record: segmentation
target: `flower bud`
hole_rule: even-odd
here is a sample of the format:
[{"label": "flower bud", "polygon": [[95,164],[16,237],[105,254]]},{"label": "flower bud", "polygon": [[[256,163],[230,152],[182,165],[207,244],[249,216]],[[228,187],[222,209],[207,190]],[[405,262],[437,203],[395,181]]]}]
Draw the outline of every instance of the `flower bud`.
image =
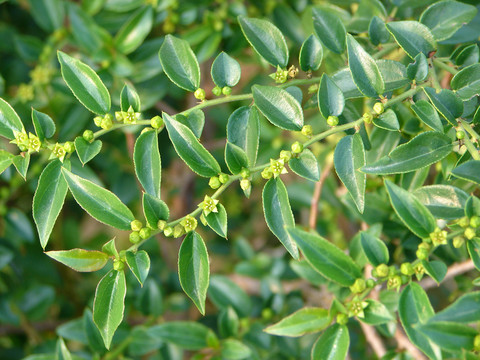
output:
[{"label": "flower bud", "polygon": [[217,86],[212,89],[212,93],[216,96],[220,96],[222,93],[222,88],[221,88],[218,86]]},{"label": "flower bud", "polygon": [[240,173],[240,174],[243,179],[248,178],[251,174],[250,170],[247,168],[242,168],[241,172]]},{"label": "flower bud", "polygon": [[232,95],[231,94],[232,91],[230,87],[226,86],[222,88],[222,94],[226,96]]},{"label": "flower bud", "polygon": [[337,116],[329,116],[327,119],[327,124],[332,127],[336,126],[337,124],[338,126],[339,120]]},{"label": "flower bud", "polygon": [[92,142],[94,138],[94,136],[93,131],[89,130],[85,130],[83,133],[83,139],[88,142]]},{"label": "flower bud", "polygon": [[381,278],[386,277],[389,275],[389,267],[385,264],[379,264],[375,269],[377,276],[377,277]]},{"label": "flower bud", "polygon": [[456,248],[460,248],[464,243],[464,238],[461,236],[457,236],[453,238],[453,246]]},{"label": "flower bud", "polygon": [[166,237],[170,237],[173,236],[173,228],[169,226],[167,226],[163,231],[163,232]]},{"label": "flower bud", "polygon": [[130,233],[129,238],[130,242],[134,244],[136,244],[141,241],[141,238],[138,231],[134,231]]},{"label": "flower bud", "polygon": [[164,121],[161,117],[157,115],[151,119],[151,124],[152,128],[157,129],[158,129],[164,126]]},{"label": "flower bud", "polygon": [[71,153],[75,151],[75,147],[73,142],[69,141],[67,141],[66,143],[65,141],[64,148],[67,153]]},{"label": "flower bud", "polygon": [[459,130],[457,131],[456,132],[456,138],[460,140],[464,139],[465,138],[465,134],[464,131],[460,130]]},{"label": "flower bud", "polygon": [[301,133],[306,136],[311,136],[313,134],[313,130],[311,125],[304,125],[302,128]]},{"label": "flower bud", "polygon": [[143,226],[142,222],[138,220],[133,220],[130,225],[131,225],[131,230],[137,232],[141,230]]},{"label": "flower bud", "polygon": [[420,248],[416,251],[416,255],[418,259],[423,260],[427,259],[429,254],[429,251],[427,249],[418,247]]},{"label": "flower bud", "polygon": [[368,124],[372,123],[373,117],[371,113],[367,112],[365,112],[362,117],[365,123]]},{"label": "flower bud", "polygon": [[383,103],[379,102],[375,103],[373,107],[373,111],[378,115],[382,114],[384,111],[384,107]]},{"label": "flower bud", "polygon": [[353,285],[351,286],[350,287],[351,292],[357,294],[363,292],[366,288],[366,283],[364,279],[358,278],[360,279],[356,279]]},{"label": "flower bud", "polygon": [[205,100],[206,93],[205,95],[205,90],[201,88],[197,88],[199,89],[195,90],[194,95],[195,98],[202,101]]},{"label": "flower bud", "polygon": [[414,274],[414,270],[411,264],[412,263],[402,263],[400,267],[400,272],[405,275],[410,276]]},{"label": "flower bud", "polygon": [[282,159],[286,162],[287,162],[292,158],[292,154],[291,151],[286,150],[282,150],[280,153],[280,159]]},{"label": "flower bud", "polygon": [[267,180],[271,178],[272,178],[273,174],[273,173],[270,167],[266,167],[261,173],[262,178],[263,178]]},{"label": "flower bud", "polygon": [[146,239],[150,237],[151,235],[151,231],[150,229],[145,227],[146,228],[142,228],[139,232],[139,234],[142,239]]},{"label": "flower bud", "polygon": [[340,325],[346,325],[348,321],[348,317],[347,315],[343,313],[338,313],[336,317],[336,322]]},{"label": "flower bud", "polygon": [[293,143],[291,147],[292,153],[297,154],[301,153],[303,150],[303,144],[297,141]]},{"label": "flower bud", "polygon": [[246,179],[242,179],[240,182],[240,186],[242,189],[242,190],[246,191],[251,187],[251,183],[250,180]]},{"label": "flower bud", "polygon": [[480,217],[475,215],[470,218],[470,224],[469,224],[472,228],[476,228],[480,227]]},{"label": "flower bud", "polygon": [[122,271],[124,268],[124,263],[122,261],[118,260],[114,260],[113,267],[114,270],[118,271]]},{"label": "flower bud", "polygon": [[227,174],[221,173],[221,175],[220,173],[218,177],[220,182],[220,183],[224,184],[228,182],[229,180],[229,175]]},{"label": "flower bud", "polygon": [[209,183],[210,188],[214,189],[218,189],[221,185],[221,183],[218,176],[214,176],[210,178]]},{"label": "flower bud", "polygon": [[160,231],[162,231],[166,228],[167,222],[164,220],[160,220],[157,222],[157,226]]},{"label": "flower bud", "polygon": [[473,228],[469,227],[465,229],[464,236],[469,240],[473,239],[476,235],[476,231]]}]

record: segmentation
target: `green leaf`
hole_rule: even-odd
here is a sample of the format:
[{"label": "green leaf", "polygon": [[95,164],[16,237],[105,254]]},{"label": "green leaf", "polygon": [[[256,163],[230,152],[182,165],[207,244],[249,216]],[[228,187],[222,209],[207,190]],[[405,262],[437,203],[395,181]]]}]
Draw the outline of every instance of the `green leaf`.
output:
[{"label": "green leaf", "polygon": [[388,109],[378,117],[374,118],[373,120],[373,124],[378,127],[389,131],[398,131],[400,130],[400,126],[398,121],[397,116],[393,110],[389,109]]},{"label": "green leaf", "polygon": [[472,239],[467,241],[467,249],[471,259],[473,261],[474,265],[477,270],[480,270],[480,239],[478,238],[474,238]]},{"label": "green leaf", "polygon": [[436,110],[428,101],[421,99],[410,106],[420,120],[428,126],[434,130],[443,133],[443,125],[441,120]]},{"label": "green leaf", "polygon": [[371,299],[364,300],[369,304],[364,310],[364,317],[358,319],[363,322],[374,326],[388,323],[397,319],[393,316],[384,304],[375,300]]},{"label": "green leaf", "polygon": [[278,28],[267,20],[252,18],[248,18],[244,16],[239,16],[238,21],[245,37],[250,44],[258,54],[274,67],[280,66],[281,68],[285,68],[288,64],[289,54],[287,45],[283,35]]},{"label": "green leaf", "polygon": [[304,149],[299,155],[298,157],[292,157],[288,163],[291,170],[298,175],[315,182],[320,180],[320,168],[317,160],[314,154],[308,149]]},{"label": "green leaf", "polygon": [[54,135],[56,128],[54,123],[50,116],[44,113],[38,111],[32,108],[32,113],[31,115],[33,124],[37,135],[42,143],[46,139],[50,138]]},{"label": "green leaf", "polygon": [[250,315],[252,305],[250,297],[236,284],[226,276],[218,275],[213,275],[210,280],[210,284],[208,290],[209,299],[220,309],[225,309],[231,306],[240,317],[246,317]]},{"label": "green leaf", "polygon": [[347,356],[350,342],[350,339],[348,329],[345,325],[333,324],[321,335],[315,343],[312,349],[311,358],[312,359],[345,360]]},{"label": "green leaf", "polygon": [[470,99],[476,96],[480,95],[480,64],[476,63],[463,69],[454,76],[451,81],[451,87],[461,99],[465,101]]},{"label": "green leaf", "polygon": [[299,310],[288,316],[277,323],[267,327],[264,331],[270,334],[280,336],[298,337],[305,334],[319,332],[326,328],[331,323],[331,318],[329,315],[329,311],[321,308],[310,308],[306,307]]},{"label": "green leaf", "polygon": [[38,232],[42,248],[45,249],[56,220],[63,206],[68,189],[67,184],[62,174],[62,163],[58,160],[54,160],[47,165],[40,176],[33,200],[33,216]]},{"label": "green leaf", "polygon": [[246,154],[244,150],[238,146],[232,143],[227,141],[225,149],[225,160],[226,164],[232,174],[237,174],[241,172],[243,168],[249,168],[249,162]]},{"label": "green leaf", "polygon": [[123,230],[130,230],[130,224],[135,218],[130,210],[121,201],[115,194],[97,185],[90,181],[75,175],[66,169],[62,168],[63,175],[67,183],[69,188],[78,204],[88,213],[97,220],[113,227]]},{"label": "green leaf", "polygon": [[428,337],[418,330],[419,325],[426,323],[434,314],[434,311],[424,290],[416,283],[409,283],[404,289],[401,294],[398,307],[399,315],[402,325],[410,341],[426,354],[430,359],[441,360],[442,358],[441,352],[438,346],[433,343]]},{"label": "green leaf", "polygon": [[296,243],[301,250],[309,264],[322,275],[328,279],[338,283],[343,286],[350,286],[354,283],[356,279],[362,277],[361,270],[352,259],[336,246],[317,234],[311,233],[298,229],[288,227],[287,232]]},{"label": "green leaf", "polygon": [[4,171],[12,164],[13,160],[13,154],[11,154],[8,152],[4,150],[0,150],[0,175]]},{"label": "green leaf", "polygon": [[319,88],[318,93],[318,103],[320,111],[325,119],[331,116],[338,116],[344,111],[345,101],[343,93],[333,80],[330,79],[327,74],[323,74],[321,79]]},{"label": "green leaf", "polygon": [[381,264],[388,264],[389,260],[389,254],[388,249],[384,242],[378,238],[366,232],[362,231],[360,239],[362,248],[365,255],[370,263],[375,267]]},{"label": "green leaf", "polygon": [[480,160],[471,160],[461,164],[452,170],[451,172],[455,177],[475,183],[480,185]]},{"label": "green leaf", "polygon": [[13,108],[4,100],[0,97],[0,135],[6,138],[11,140],[15,138],[14,131],[22,132],[24,129],[24,127],[21,120]]},{"label": "green leaf", "polygon": [[424,132],[410,140],[410,141],[397,147],[388,155],[383,157],[371,164],[365,166],[360,169],[363,173],[382,175],[404,173],[420,169],[424,167],[428,166],[441,160],[451,153],[453,146],[449,137],[441,133],[435,132]]},{"label": "green leaf", "polygon": [[475,17],[477,10],[474,6],[455,1],[440,1],[442,2],[435,3],[429,6],[421,15],[420,22],[429,27],[433,35],[437,41],[443,41],[453,36],[463,25],[468,23]]},{"label": "green leaf", "polygon": [[429,262],[425,260],[422,260],[422,264],[424,268],[426,273],[436,282],[439,283],[442,281],[445,276],[447,272],[447,267],[445,263],[441,261],[431,261]]},{"label": "green leaf", "polygon": [[215,231],[218,235],[222,237],[227,238],[227,212],[222,204],[217,204],[217,208],[218,212],[210,212],[205,218],[208,225],[211,229]]},{"label": "green leaf", "polygon": [[279,177],[271,179],[265,184],[262,195],[263,207],[266,223],[273,234],[277,237],[287,250],[291,254],[293,258],[298,259],[299,254],[296,244],[288,233],[286,228],[295,226],[295,222],[289,200],[287,191],[285,186]]},{"label": "green leaf", "polygon": [[84,11],[75,3],[68,2],[67,5],[68,17],[70,28],[70,33],[75,41],[76,44],[90,53],[96,53],[102,46],[104,40],[101,38],[105,35],[96,23],[93,17]]},{"label": "green leaf", "polygon": [[136,252],[128,251],[125,254],[126,261],[130,269],[139,282],[142,286],[146,278],[147,278],[150,267],[150,259],[147,252],[142,250]]},{"label": "green leaf", "polygon": [[109,257],[106,253],[98,251],[80,249],[76,249],[61,251],[52,251],[46,252],[46,255],[78,272],[91,272],[99,270],[103,268],[106,264],[109,258]]},{"label": "green leaf", "polygon": [[377,16],[373,16],[369,24],[368,33],[370,39],[373,45],[377,46],[381,43],[387,43],[390,37],[390,34],[386,28],[385,23],[381,18]]},{"label": "green leaf", "polygon": [[106,350],[101,334],[97,327],[93,321],[93,317],[92,313],[90,309],[86,308],[83,315],[83,326],[88,343],[89,347],[94,351],[100,353],[104,353]]},{"label": "green leaf", "polygon": [[459,298],[453,303],[446,308],[434,315],[434,316],[428,321],[432,323],[439,322],[451,322],[472,323],[480,320],[480,292],[472,292],[464,295]]},{"label": "green leaf", "polygon": [[420,238],[428,238],[429,234],[433,232],[436,226],[436,222],[435,219],[428,209],[413,195],[408,191],[401,188],[388,180],[385,180],[385,184],[390,198],[391,203],[395,211],[400,218],[409,229]]},{"label": "green leaf", "polygon": [[221,347],[221,353],[222,359],[229,360],[240,360],[244,359],[251,358],[252,352],[249,347],[238,340],[232,339],[228,339],[223,341]]},{"label": "green leaf", "polygon": [[205,115],[203,111],[198,109],[188,112],[187,117],[181,114],[177,114],[174,118],[181,123],[187,126],[194,134],[198,138],[200,138],[205,124]]},{"label": "green leaf", "polygon": [[464,106],[462,100],[452,91],[447,89],[443,89],[438,94],[433,88],[425,87],[424,91],[431,102],[436,109],[451,125],[456,126],[456,119],[462,115]]},{"label": "green leaf", "polygon": [[375,61],[361,46],[355,39],[354,37],[349,34],[347,36],[347,47],[349,67],[354,81],[360,91],[365,95],[369,97],[376,97],[384,92],[385,88],[384,81]]},{"label": "green leaf", "polygon": [[231,87],[235,86],[239,82],[241,75],[241,68],[239,63],[233,58],[226,53],[222,51],[215,59],[212,64],[211,71],[211,76],[214,83],[218,86],[222,88],[226,86]]},{"label": "green leaf", "polygon": [[203,240],[198,233],[191,231],[185,237],[179,250],[178,265],[178,271],[180,283],[184,291],[192,300],[202,314],[205,315],[205,304],[209,280],[210,269],[207,249]]},{"label": "green leaf", "polygon": [[189,45],[187,41],[178,38],[167,34],[159,51],[159,57],[163,70],[172,82],[182,89],[193,92],[200,86],[200,68],[196,57]]},{"label": "green leaf", "polygon": [[426,57],[423,53],[419,53],[414,59],[415,61],[407,66],[407,75],[410,80],[415,80],[418,82],[424,81],[428,77],[429,67],[428,62]]},{"label": "green leaf", "polygon": [[304,119],[302,108],[296,99],[285,90],[278,87],[254,85],[252,88],[254,101],[256,106],[265,117],[274,125],[282,129],[295,131],[299,131],[303,127]]},{"label": "green leaf", "polygon": [[256,107],[242,106],[234,111],[229,117],[227,125],[227,141],[241,148],[245,152],[248,162],[248,167],[253,167],[256,162],[258,150],[260,133],[259,126],[259,115]]},{"label": "green leaf", "polygon": [[428,58],[437,48],[436,42],[429,28],[417,21],[398,21],[386,23],[387,30],[394,36],[395,40],[413,60],[419,53],[423,53]]},{"label": "green leaf", "polygon": [[20,153],[20,154],[13,157],[12,161],[18,173],[22,176],[25,181],[28,169],[30,162],[30,153],[26,152],[23,153]]},{"label": "green leaf", "polygon": [[58,50],[58,59],[61,66],[61,72],[63,79],[77,99],[89,110],[94,113],[101,115],[108,113],[111,107],[111,103],[110,94],[98,75],[86,64]]},{"label": "green leaf", "polygon": [[334,164],[336,172],[338,176],[349,192],[356,205],[359,212],[363,213],[365,204],[365,200],[366,174],[360,172],[359,169],[365,165],[365,153],[362,140],[359,134],[345,136],[338,142],[334,152]]},{"label": "green leaf", "polygon": [[143,203],[143,211],[148,225],[153,228],[157,228],[157,224],[159,220],[167,221],[169,217],[169,209],[165,202],[153,196],[143,192],[142,205]]},{"label": "green leaf", "polygon": [[138,94],[135,90],[135,89],[130,86],[126,84],[123,86],[120,96],[120,106],[122,111],[128,111],[130,105],[135,112],[140,112],[141,110],[141,101]]},{"label": "green leaf", "polygon": [[216,175],[221,172],[220,166],[213,156],[201,145],[191,130],[186,126],[177,121],[164,112],[162,116],[165,122],[170,139],[172,142],[177,153],[188,166],[197,174],[204,177],[211,177]]},{"label": "green leaf", "polygon": [[30,6],[29,12],[33,17],[36,23],[44,30],[48,33],[55,32],[53,31],[62,27],[65,14],[65,10],[64,3],[60,0],[29,0],[28,2]]},{"label": "green leaf", "polygon": [[417,331],[420,332],[441,348],[447,351],[458,352],[462,352],[462,350],[472,350],[474,345],[474,339],[478,332],[473,328],[467,325],[453,322],[443,322],[435,321],[433,322],[429,321],[425,324],[421,324],[417,327]]},{"label": "green leaf", "polygon": [[135,143],[133,156],[136,175],[145,192],[155,197],[160,198],[161,186],[161,161],[158,143],[158,135],[156,130],[142,132],[141,134],[137,139]]},{"label": "green leaf", "polygon": [[60,337],[57,341],[55,354],[56,358],[56,360],[72,360],[72,356],[65,344],[64,340],[61,338]]},{"label": "green leaf", "polygon": [[321,65],[323,58],[323,48],[320,42],[316,36],[312,34],[304,41],[300,50],[299,59],[299,63],[301,70],[306,72],[311,71],[315,71],[319,69]]},{"label": "green leaf", "polygon": [[95,157],[100,152],[102,147],[102,143],[100,140],[96,140],[90,143],[83,138],[79,136],[74,141],[75,145],[75,149],[80,161],[84,165]]},{"label": "green leaf", "polygon": [[126,293],[126,286],[125,275],[123,271],[110,270],[99,282],[96,290],[93,308],[93,320],[99,330],[107,349],[109,349],[115,331],[122,321],[124,314],[124,301]]},{"label": "green leaf", "polygon": [[146,6],[139,9],[129,17],[117,33],[114,41],[116,49],[125,54],[129,54],[138,48],[143,42],[152,29],[153,21],[153,10],[151,6]]},{"label": "green leaf", "polygon": [[105,243],[102,247],[102,252],[104,252],[108,255],[117,258],[119,257],[119,254],[116,248],[115,237],[113,237],[113,238]]},{"label": "green leaf", "polygon": [[171,321],[158,325],[154,326],[149,329],[149,333],[155,337],[163,341],[174,344],[185,350],[200,350],[208,347],[207,338],[211,330],[204,325],[191,321]]},{"label": "green leaf", "polygon": [[313,24],[315,33],[325,46],[334,53],[340,54],[344,52],[346,47],[346,30],[340,18],[332,12],[318,8],[312,8],[313,20]]},{"label": "green leaf", "polygon": [[449,185],[433,185],[429,186],[426,186],[416,189],[413,194],[418,198],[421,203],[427,207],[436,218],[447,219],[457,219],[464,216],[464,209],[469,196],[466,192],[456,187]]}]

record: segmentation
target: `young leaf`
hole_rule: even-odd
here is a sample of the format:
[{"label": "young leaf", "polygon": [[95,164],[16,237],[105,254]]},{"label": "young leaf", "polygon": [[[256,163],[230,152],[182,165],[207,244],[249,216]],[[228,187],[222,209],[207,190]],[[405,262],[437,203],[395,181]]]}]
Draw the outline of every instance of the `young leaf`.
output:
[{"label": "young leaf", "polygon": [[186,126],[177,121],[164,112],[162,116],[165,122],[170,139],[172,142],[177,153],[188,166],[195,172],[201,176],[206,177],[211,177],[216,175],[222,171],[218,163],[215,159],[199,142],[191,130]]},{"label": "young leaf", "polygon": [[244,150],[240,147],[232,143],[227,141],[225,148],[225,161],[227,166],[232,174],[237,174],[241,172],[243,168],[249,168],[249,163],[247,155]]},{"label": "young leaf", "polygon": [[435,322],[428,321],[426,324],[420,324],[417,328],[418,332],[420,332],[441,348],[445,350],[459,353],[463,350],[472,350],[474,345],[474,339],[478,332],[477,330],[467,325],[454,322],[447,322],[433,321]]},{"label": "young leaf", "polygon": [[388,155],[383,157],[371,164],[362,167],[360,171],[369,174],[385,175],[410,172],[428,166],[441,160],[451,153],[453,146],[450,138],[442,133],[436,132],[424,132],[414,138],[408,142],[397,147]]},{"label": "young leaf", "polygon": [[51,117],[44,113],[38,111],[32,108],[32,112],[31,116],[33,125],[34,125],[35,131],[41,142],[46,139],[50,138],[54,135],[56,127]]},{"label": "young leaf", "polygon": [[121,201],[115,194],[97,185],[90,181],[75,175],[66,169],[62,168],[63,175],[67,183],[69,188],[78,204],[88,213],[97,220],[113,227],[123,230],[130,230],[130,224],[135,218],[130,210]]},{"label": "young leaf", "polygon": [[407,66],[407,75],[410,80],[415,80],[418,82],[424,81],[428,77],[429,67],[428,62],[426,57],[423,53],[419,53],[414,59],[415,61]]},{"label": "young leaf", "polygon": [[392,109],[388,109],[378,117],[374,118],[373,120],[373,124],[378,127],[389,131],[399,131],[400,127],[397,116],[395,113]]},{"label": "young leaf", "polygon": [[250,348],[239,340],[231,339],[227,339],[222,342],[221,347],[221,353],[222,359],[229,360],[234,360],[251,359],[252,352]]},{"label": "young leaf", "polygon": [[0,150],[0,175],[4,171],[12,164],[13,160],[13,154],[11,154],[8,152],[4,150]]},{"label": "young leaf", "polygon": [[211,76],[213,81],[217,86],[222,88],[226,86],[231,87],[235,86],[239,82],[241,75],[241,70],[240,65],[235,59],[231,57],[225,52],[221,52],[215,59],[212,64],[211,71]]},{"label": "young leaf", "polygon": [[409,229],[420,238],[428,238],[430,233],[434,231],[436,224],[435,219],[428,209],[415,197],[409,192],[401,188],[388,180],[385,180],[385,184],[390,198],[391,203],[395,211],[400,218]]},{"label": "young leaf", "polygon": [[208,347],[207,338],[211,330],[204,325],[193,321],[171,321],[158,325],[154,326],[149,329],[149,333],[153,336],[165,342],[172,343],[185,350],[200,350]]},{"label": "young leaf", "polygon": [[287,45],[283,35],[278,28],[267,20],[252,18],[248,18],[244,16],[239,16],[238,21],[245,37],[250,44],[258,54],[274,67],[280,66],[281,68],[285,68],[288,64],[289,54]]},{"label": "young leaf", "polygon": [[109,258],[109,256],[104,252],[80,249],[71,249],[73,250],[57,251],[52,251],[46,252],[46,255],[78,272],[91,272],[99,270],[103,268],[106,264]]},{"label": "young leaf", "polygon": [[399,315],[402,325],[410,341],[426,354],[430,359],[437,360],[442,360],[441,351],[438,346],[433,343],[427,336],[418,330],[418,326],[426,322],[434,315],[434,311],[424,290],[416,283],[409,283],[404,289],[401,294],[398,307]]},{"label": "young leaf", "polygon": [[64,80],[77,99],[89,110],[94,113],[101,115],[108,113],[111,107],[111,103],[110,94],[98,75],[86,64],[58,50],[58,59],[61,66],[61,73]]},{"label": "young leaf", "polygon": [[320,179],[320,170],[318,162],[314,154],[308,149],[304,149],[299,155],[298,157],[291,158],[288,164],[292,171],[298,175],[315,182]]},{"label": "young leaf", "polygon": [[93,308],[93,320],[99,330],[104,342],[106,348],[109,349],[114,334],[117,328],[120,324],[123,318],[125,305],[124,301],[126,293],[126,286],[125,275],[123,271],[110,270],[99,282],[96,290]]},{"label": "young leaf", "polygon": [[458,178],[472,182],[480,185],[480,160],[471,160],[461,164],[455,168],[451,171],[454,176]]},{"label": "young leaf", "polygon": [[390,34],[386,28],[385,23],[381,18],[377,16],[373,16],[369,24],[368,30],[368,34],[370,39],[373,44],[377,46],[381,43],[386,43],[390,39]]},{"label": "young leaf", "polygon": [[193,92],[200,86],[200,68],[196,57],[189,45],[187,41],[180,39],[169,34],[165,38],[163,43],[159,51],[159,57],[163,70],[172,82],[182,89]]},{"label": "young leaf", "polygon": [[140,112],[141,110],[141,102],[138,93],[130,86],[126,84],[123,86],[120,96],[120,106],[122,111],[127,111],[130,107],[130,105],[135,112]]},{"label": "young leaf", "polygon": [[350,340],[348,329],[345,325],[333,324],[324,332],[323,332],[313,346],[311,356],[311,360],[321,359],[338,360],[342,360],[346,359],[348,352]]},{"label": "young leaf", "polygon": [[388,30],[393,36],[395,40],[413,60],[419,53],[423,53],[428,58],[432,53],[436,52],[437,46],[436,42],[428,27],[416,21],[397,21],[387,23],[386,26]]},{"label": "young leaf", "polygon": [[79,136],[74,141],[75,145],[75,149],[80,161],[84,165],[95,157],[100,151],[102,147],[102,143],[100,140],[96,140],[90,143],[83,138]]},{"label": "young leaf", "polygon": [[285,90],[277,87],[254,85],[252,88],[254,101],[256,106],[265,117],[274,125],[282,129],[295,131],[299,131],[303,127],[304,119],[302,108],[296,99]]},{"label": "young leaf", "polygon": [[234,111],[229,117],[227,125],[227,141],[241,148],[245,152],[248,162],[248,167],[252,167],[255,165],[258,151],[260,133],[259,126],[259,115],[256,107],[252,107],[242,106]]},{"label": "young leaf", "polygon": [[323,56],[323,48],[320,42],[316,36],[312,34],[304,41],[300,50],[299,59],[299,63],[301,70],[306,72],[311,71],[315,71],[319,69],[322,62]]},{"label": "young leaf", "polygon": [[435,89],[429,87],[425,87],[424,91],[429,99],[437,110],[451,125],[456,126],[456,119],[462,115],[464,107],[462,100],[452,91],[448,89],[442,89],[438,94]]},{"label": "young leaf", "polygon": [[4,100],[0,97],[0,135],[6,138],[11,140],[15,138],[14,133],[15,131],[22,132],[24,129],[24,127],[21,120],[13,108]]},{"label": "young leaf", "polygon": [[330,79],[327,74],[323,74],[321,79],[319,88],[318,93],[318,103],[320,111],[324,118],[328,118],[330,115],[335,116],[339,116],[343,111],[345,105],[345,101],[343,93],[333,80]]},{"label": "young leaf", "polygon": [[359,212],[363,213],[365,204],[364,197],[365,197],[366,175],[358,170],[365,165],[365,153],[362,140],[359,134],[345,136],[338,143],[334,152],[334,165],[338,176],[349,192],[355,203]]},{"label": "young leaf", "polygon": [[289,200],[287,191],[285,186],[279,177],[271,179],[265,184],[262,195],[263,207],[266,223],[271,231],[280,241],[292,256],[293,258],[298,259],[298,250],[296,245],[289,234],[287,233],[286,228],[295,226],[295,223]]},{"label": "young leaf", "polygon": [[296,243],[301,250],[309,264],[322,275],[328,279],[338,283],[343,286],[350,286],[354,283],[356,279],[362,276],[360,268],[356,265],[352,258],[344,253],[344,252],[321,236],[298,229],[292,228],[287,228],[288,234]]},{"label": "young leaf", "polygon": [[143,192],[143,199],[142,197],[143,211],[148,225],[153,228],[157,228],[157,224],[159,220],[164,220],[164,221],[168,220],[169,216],[169,209],[165,202],[153,196]]},{"label": "young leaf", "polygon": [[443,125],[441,120],[436,110],[428,101],[421,99],[411,105],[412,110],[413,110],[419,119],[431,128],[436,131],[443,133]]},{"label": "young leaf", "polygon": [[129,54],[138,48],[143,42],[151,30],[153,23],[153,10],[151,6],[146,6],[133,13],[132,15],[123,25],[118,32],[114,40],[116,49],[125,54]]},{"label": "young leaf", "polygon": [[217,208],[218,212],[210,212],[205,218],[206,221],[209,227],[217,233],[221,237],[227,238],[227,212],[222,204],[217,204]]},{"label": "young leaf", "polygon": [[385,324],[392,321],[396,320],[394,316],[390,312],[384,304],[375,300],[371,299],[367,299],[368,305],[364,310],[364,317],[359,319],[363,322],[372,325],[378,325]]},{"label": "young leaf", "polygon": [[346,29],[339,17],[333,13],[319,8],[312,8],[314,31],[317,36],[328,49],[335,53],[340,54],[345,51],[346,43]]},{"label": "young leaf", "polygon": [[13,157],[12,161],[18,173],[22,176],[25,181],[28,169],[30,162],[30,153],[26,152],[20,154]]},{"label": "young leaf", "polygon": [[383,79],[375,61],[349,33],[347,36],[347,47],[349,67],[354,81],[360,91],[365,95],[369,97],[376,97],[384,92],[385,88]]},{"label": "young leaf", "polygon": [[299,310],[288,316],[277,323],[267,327],[264,331],[270,334],[280,336],[298,337],[305,334],[319,332],[326,328],[331,323],[331,318],[329,315],[329,311],[321,308],[310,308],[306,307]]},{"label": "young leaf", "polygon": [[56,220],[63,206],[68,189],[67,184],[62,174],[62,163],[58,160],[54,160],[47,165],[40,176],[33,200],[33,216],[38,232],[42,248],[45,249]]},{"label": "young leaf", "polygon": [[449,185],[431,185],[421,187],[415,190],[413,193],[419,200],[422,204],[426,206],[436,218],[445,219],[457,219],[464,216],[464,211],[469,195],[464,191],[456,187]]},{"label": "young leaf", "polygon": [[459,298],[453,303],[446,308],[434,315],[429,321],[430,323],[439,322],[449,322],[472,323],[480,320],[480,291],[465,294]]},{"label": "young leaf", "polygon": [[433,35],[437,41],[443,41],[453,36],[463,25],[468,23],[475,17],[477,10],[474,6],[455,1],[443,1],[430,5],[421,15],[420,22],[429,27]]},{"label": "young leaf", "polygon": [[362,231],[360,236],[361,244],[363,251],[368,260],[373,266],[377,266],[381,264],[388,264],[389,260],[389,254],[388,249],[384,242],[372,235],[367,232]]},{"label": "young leaf", "polygon": [[179,250],[178,265],[178,271],[180,283],[184,291],[192,300],[202,314],[205,315],[205,303],[209,281],[210,270],[207,249],[203,240],[198,233],[191,231],[185,237]]},{"label": "young leaf", "polygon": [[146,193],[158,198],[160,198],[161,184],[161,161],[158,144],[158,135],[156,130],[142,132],[142,133],[137,139],[135,143],[133,156],[134,160],[135,172],[139,181]]},{"label": "young leaf", "polygon": [[130,269],[139,282],[142,286],[146,278],[147,278],[150,267],[150,259],[147,252],[142,250],[136,252],[128,251],[125,254],[126,261]]},{"label": "young leaf", "polygon": [[455,75],[452,79],[450,84],[452,88],[460,98],[464,101],[468,100],[476,96],[480,95],[480,64],[474,64],[463,69]]},{"label": "young leaf", "polygon": [[424,268],[426,273],[438,284],[443,280],[447,272],[447,267],[444,262],[440,261],[431,261],[429,262],[425,260],[422,260],[422,264]]}]

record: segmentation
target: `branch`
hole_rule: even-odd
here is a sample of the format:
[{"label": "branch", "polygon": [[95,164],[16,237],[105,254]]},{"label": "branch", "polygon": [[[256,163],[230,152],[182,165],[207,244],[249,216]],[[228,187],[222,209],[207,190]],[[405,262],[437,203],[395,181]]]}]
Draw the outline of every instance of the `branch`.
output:
[{"label": "branch", "polygon": [[414,359],[419,360],[427,360],[427,359],[409,340],[400,328],[401,327],[397,326],[396,331],[394,335],[394,337],[397,343],[397,348],[399,349],[403,349],[409,352],[409,353]]},{"label": "branch", "polygon": [[382,340],[373,326],[367,324],[361,321],[359,321],[366,340],[369,344],[377,357],[377,358],[381,359],[387,352]]},{"label": "branch", "polygon": [[319,180],[315,185],[314,193],[311,202],[310,214],[309,219],[309,226],[311,229],[315,229],[317,220],[318,210],[318,204],[321,194],[323,185],[331,170],[333,163],[332,161],[327,161],[326,167],[322,173]]},{"label": "branch", "polygon": [[[449,267],[445,276],[442,283],[457,276],[475,269],[474,264],[472,260],[468,260],[463,262],[454,264]],[[427,290],[434,287],[439,286],[432,278],[424,278],[420,283],[423,289]]]}]

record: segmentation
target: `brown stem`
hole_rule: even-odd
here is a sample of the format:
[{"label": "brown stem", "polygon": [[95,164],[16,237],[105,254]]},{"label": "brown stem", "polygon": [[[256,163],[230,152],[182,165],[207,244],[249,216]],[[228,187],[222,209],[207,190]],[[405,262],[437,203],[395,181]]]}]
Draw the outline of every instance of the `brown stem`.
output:
[{"label": "brown stem", "polygon": [[409,352],[409,353],[414,359],[419,360],[427,360],[427,358],[411,343],[407,337],[400,328],[398,325],[395,333],[394,337],[397,343],[397,348],[399,349],[403,349]]},{"label": "brown stem", "polygon": [[309,225],[310,229],[314,230],[316,228],[316,224],[318,212],[318,204],[321,194],[323,185],[331,170],[333,164],[332,161],[327,161],[326,167],[322,173],[319,180],[315,185],[314,193],[311,202],[310,214],[309,219]]},{"label": "brown stem", "polygon": [[387,352],[386,348],[381,338],[378,334],[374,327],[365,323],[360,321],[360,324],[366,340],[369,344],[377,357],[377,358],[381,359]]}]

